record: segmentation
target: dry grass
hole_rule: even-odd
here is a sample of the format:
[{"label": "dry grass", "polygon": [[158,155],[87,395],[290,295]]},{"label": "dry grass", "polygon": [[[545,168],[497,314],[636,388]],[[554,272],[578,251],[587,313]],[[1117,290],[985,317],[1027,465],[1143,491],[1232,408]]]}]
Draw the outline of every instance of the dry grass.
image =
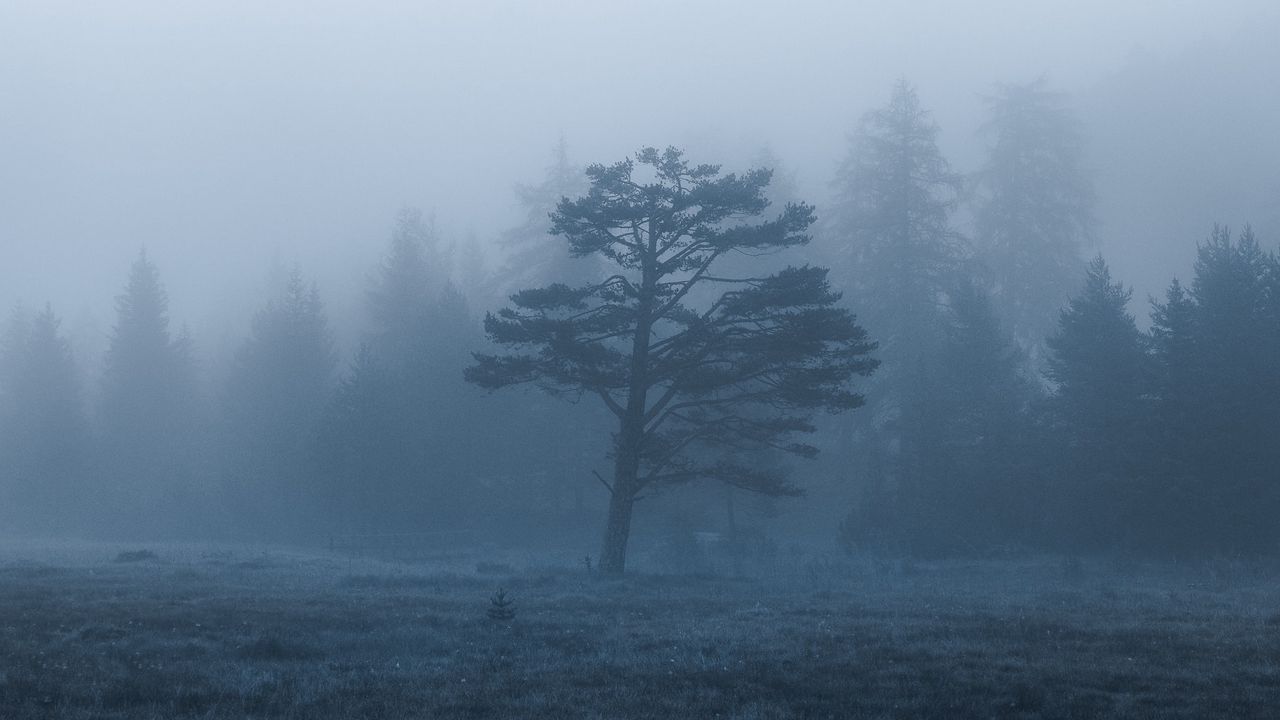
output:
[{"label": "dry grass", "polygon": [[[989,563],[795,562],[759,580],[642,576],[606,581],[577,570],[520,570],[508,576],[435,568],[295,555],[157,548],[154,561],[117,564],[112,549],[89,547],[59,556],[20,553],[0,562],[0,716],[7,718],[233,718],[256,717],[332,718],[881,717],[1088,718],[1103,717],[1275,717],[1280,704],[1280,578],[1267,567],[1225,562],[1187,568],[1116,567],[1052,560]],[[500,583],[517,599],[518,617],[508,624],[486,618],[490,595]]]}]

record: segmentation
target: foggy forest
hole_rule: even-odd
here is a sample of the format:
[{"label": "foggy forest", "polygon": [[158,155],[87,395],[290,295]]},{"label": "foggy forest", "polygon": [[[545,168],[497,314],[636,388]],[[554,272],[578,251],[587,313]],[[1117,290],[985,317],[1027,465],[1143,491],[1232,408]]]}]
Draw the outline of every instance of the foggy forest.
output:
[{"label": "foggy forest", "polygon": [[921,718],[1272,717],[1280,705],[1280,133],[1280,10],[1268,2],[682,3],[63,3],[0,3],[0,718],[527,717]]}]

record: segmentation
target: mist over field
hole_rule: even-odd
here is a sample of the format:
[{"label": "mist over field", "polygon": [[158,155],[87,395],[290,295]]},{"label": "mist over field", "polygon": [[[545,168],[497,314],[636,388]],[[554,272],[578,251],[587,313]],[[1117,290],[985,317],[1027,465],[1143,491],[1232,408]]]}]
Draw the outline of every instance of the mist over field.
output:
[{"label": "mist over field", "polygon": [[1100,174],[1104,249],[1142,247],[1121,269],[1126,280],[1157,291],[1171,273],[1186,274],[1194,247],[1214,221],[1276,223],[1274,166],[1276,103],[1267,81],[1277,53],[1268,37],[1277,13],[1268,3],[986,3],[974,10],[938,1],[907,13],[882,4],[804,3],[796,6],[650,2],[630,8],[594,3],[386,3],[357,9],[340,3],[14,3],[4,7],[2,174],[5,260],[0,300],[56,301],[65,316],[93,313],[100,335],[111,327],[109,304],[136,249],[145,244],[165,268],[177,316],[203,335],[222,331],[230,298],[248,293],[272,257],[299,261],[344,307],[355,303],[363,278],[350,270],[375,263],[396,210],[407,203],[434,213],[452,242],[492,248],[494,236],[520,219],[512,184],[537,180],[562,135],[576,163],[609,162],[647,144],[683,147],[737,170],[767,144],[796,176],[800,197],[821,206],[828,200],[832,172],[859,115],[884,101],[892,82],[908,78],[942,127],[940,144],[961,171],[980,163],[981,98],[997,83],[1046,79],[1053,90],[1066,93],[1088,128],[1091,167]]},{"label": "mist over field", "polygon": [[1280,700],[1280,523],[1280,93],[1280,8],[1269,2],[557,2],[15,2],[0,3],[0,615],[19,618],[0,632],[0,717],[844,717],[1264,717]]}]

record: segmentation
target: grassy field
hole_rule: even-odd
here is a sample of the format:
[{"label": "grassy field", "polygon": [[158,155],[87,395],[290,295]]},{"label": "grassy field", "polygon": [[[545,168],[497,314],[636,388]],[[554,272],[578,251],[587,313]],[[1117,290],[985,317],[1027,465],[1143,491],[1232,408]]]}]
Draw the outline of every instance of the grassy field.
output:
[{"label": "grassy field", "polygon": [[[129,556],[113,545],[52,549],[10,545],[0,557],[0,718],[397,718],[829,717],[911,718],[1280,717],[1280,574],[1271,566],[1226,562],[1173,567],[1036,559],[989,562],[907,563],[861,558],[788,558],[757,579],[641,575],[619,579],[596,578],[581,568],[539,566],[502,557],[478,568],[474,556],[411,564],[346,559],[294,552],[175,546]],[[501,585],[516,598],[517,616],[511,623],[488,619],[489,597]]]}]

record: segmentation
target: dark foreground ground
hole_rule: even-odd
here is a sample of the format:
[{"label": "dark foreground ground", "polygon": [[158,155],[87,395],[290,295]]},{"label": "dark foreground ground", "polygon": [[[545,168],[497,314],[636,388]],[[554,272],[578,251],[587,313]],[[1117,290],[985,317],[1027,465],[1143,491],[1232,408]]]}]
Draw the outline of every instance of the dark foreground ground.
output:
[{"label": "dark foreground ground", "polygon": [[[830,717],[911,718],[1280,717],[1280,575],[1273,566],[1225,562],[1172,567],[1045,559],[992,562],[917,564],[854,558],[790,558],[758,580],[641,576],[615,580],[593,577],[584,570],[442,558],[435,563],[397,564],[296,553],[152,546],[156,558],[131,559],[115,546],[81,546],[52,551],[11,544],[0,552],[0,718],[399,718]],[[501,584],[516,599],[517,617],[509,623],[488,619],[489,597]]]}]

